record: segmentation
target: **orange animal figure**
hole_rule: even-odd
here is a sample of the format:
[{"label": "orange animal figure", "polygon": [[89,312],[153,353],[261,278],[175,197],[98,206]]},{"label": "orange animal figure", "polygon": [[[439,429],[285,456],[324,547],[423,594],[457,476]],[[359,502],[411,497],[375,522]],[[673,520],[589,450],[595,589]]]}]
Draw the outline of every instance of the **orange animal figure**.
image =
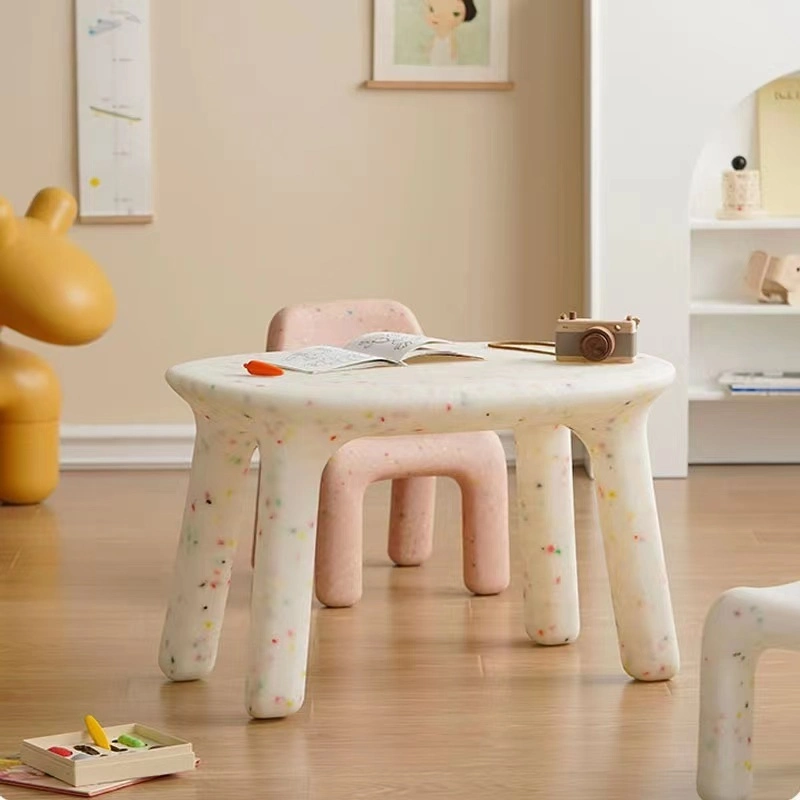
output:
[{"label": "orange animal figure", "polygon": [[[60,188],[44,188],[35,195],[24,217],[15,217],[11,204],[0,197],[0,328],[7,327],[39,341],[60,345],[81,345],[97,339],[109,328],[115,316],[116,304],[112,287],[97,263],[65,235],[76,217],[77,203],[70,194]],[[59,484],[59,430],[61,406],[60,384],[54,371],[44,359],[30,352],[0,341],[0,503],[35,504],[47,498]]]}]

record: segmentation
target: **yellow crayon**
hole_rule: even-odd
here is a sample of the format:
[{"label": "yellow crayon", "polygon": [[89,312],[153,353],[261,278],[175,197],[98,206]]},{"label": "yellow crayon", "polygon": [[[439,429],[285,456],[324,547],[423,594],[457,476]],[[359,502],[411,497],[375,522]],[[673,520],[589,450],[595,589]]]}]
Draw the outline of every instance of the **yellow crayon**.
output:
[{"label": "yellow crayon", "polygon": [[88,714],[85,718],[85,723],[88,731],[96,745],[106,749],[110,749],[110,743],[106,734],[102,727],[94,717]]}]

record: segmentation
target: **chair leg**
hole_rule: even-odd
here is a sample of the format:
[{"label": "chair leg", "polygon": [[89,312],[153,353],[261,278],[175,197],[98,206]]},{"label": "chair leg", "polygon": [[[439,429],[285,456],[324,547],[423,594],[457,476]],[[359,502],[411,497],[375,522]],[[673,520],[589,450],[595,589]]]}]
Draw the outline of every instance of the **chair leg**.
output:
[{"label": "chair leg", "polygon": [[487,432],[480,472],[473,470],[457,477],[462,493],[463,545],[463,571],[465,587],[476,595],[491,595],[500,593],[507,588],[510,582],[510,564],[508,526],[509,507],[507,470],[505,452],[500,438],[494,432]]},{"label": "chair leg", "polygon": [[389,558],[398,566],[418,566],[425,562],[432,554],[435,507],[436,478],[427,476],[395,479],[392,484],[392,489],[388,547]]},{"label": "chair leg", "polygon": [[[349,607],[359,601],[362,595],[363,522],[364,482],[338,454],[328,462],[323,472],[320,488],[315,565],[315,582],[317,599],[324,605],[330,607]],[[346,452],[346,444],[339,453]]]}]

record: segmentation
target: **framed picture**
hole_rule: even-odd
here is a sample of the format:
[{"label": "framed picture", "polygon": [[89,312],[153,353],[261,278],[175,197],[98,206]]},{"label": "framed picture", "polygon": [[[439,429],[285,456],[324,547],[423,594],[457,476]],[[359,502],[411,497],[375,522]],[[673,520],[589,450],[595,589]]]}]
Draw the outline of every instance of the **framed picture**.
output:
[{"label": "framed picture", "polygon": [[463,88],[486,84],[501,88],[511,88],[508,73],[509,0],[374,0],[373,80],[367,85],[388,88],[394,83],[425,88],[424,84],[450,85]]}]

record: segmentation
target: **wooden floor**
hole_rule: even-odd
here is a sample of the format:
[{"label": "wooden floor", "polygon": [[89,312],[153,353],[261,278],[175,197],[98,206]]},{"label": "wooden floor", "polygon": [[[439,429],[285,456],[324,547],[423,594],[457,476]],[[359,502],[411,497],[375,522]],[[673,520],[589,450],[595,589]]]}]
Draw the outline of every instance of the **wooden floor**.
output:
[{"label": "wooden floor", "polygon": [[[243,671],[249,583],[248,547],[240,547],[217,669],[208,681],[170,685],[157,669],[156,654],[187,478],[186,472],[68,473],[53,499],[40,508],[0,507],[0,755],[17,752],[22,738],[79,729],[87,712],[109,725],[136,720],[189,738],[203,763],[195,773],[157,780],[121,791],[120,798],[262,798],[334,800],[365,798],[611,798],[622,800],[674,800],[694,797],[699,641],[704,614],[716,594],[733,585],[788,582],[800,578],[800,467],[706,467],[693,469],[689,479],[656,482],[683,661],[681,674],[669,684],[633,684],[621,670],[590,481],[575,472],[583,631],[577,644],[553,649],[533,646],[526,638],[521,618],[518,564],[511,589],[496,598],[470,598],[460,578],[459,497],[453,483],[441,480],[434,558],[422,568],[392,569],[384,553],[388,487],[375,485],[368,492],[365,597],[353,610],[315,610],[308,700],[297,716],[279,721],[249,721],[243,706]],[[755,769],[758,798],[789,798],[800,789],[800,656],[771,652],[762,659],[756,704]],[[9,799],[55,796],[0,784],[0,794]]]}]

